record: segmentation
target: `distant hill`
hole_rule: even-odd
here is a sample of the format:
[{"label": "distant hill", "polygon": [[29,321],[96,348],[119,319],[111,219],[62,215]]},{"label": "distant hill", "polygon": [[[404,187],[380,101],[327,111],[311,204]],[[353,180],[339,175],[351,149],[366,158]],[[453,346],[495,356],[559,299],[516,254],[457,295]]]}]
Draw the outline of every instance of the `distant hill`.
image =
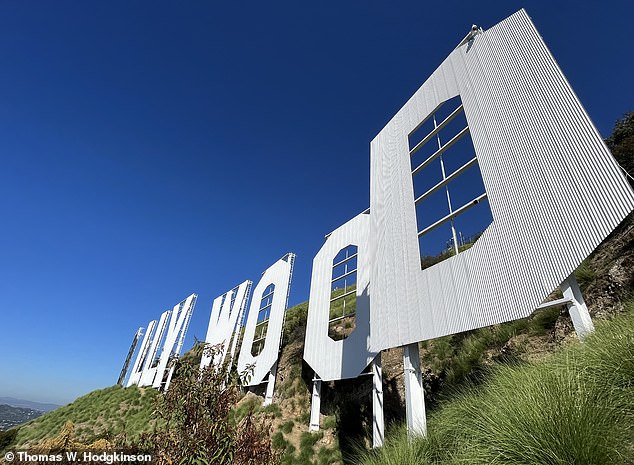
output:
[{"label": "distant hill", "polygon": [[3,431],[41,416],[44,412],[28,408],[17,407],[0,404],[0,431]]},{"label": "distant hill", "polygon": [[9,405],[7,406],[17,407],[36,410],[42,412],[48,412],[56,409],[60,407],[60,405],[48,403],[43,403],[30,401],[22,399],[18,399],[11,397],[0,397],[0,404]]},{"label": "distant hill", "polygon": [[155,423],[152,417],[156,399],[159,395],[157,391],[151,388],[139,388],[135,386],[125,389],[119,386],[114,386],[105,389],[97,390],[77,399],[72,403],[45,414],[20,428],[16,438],[16,445],[20,447],[29,447],[43,440],[60,434],[66,422],[73,422],[75,439],[87,444],[103,438],[111,438],[125,431],[129,439],[137,438],[141,432],[150,430]]}]

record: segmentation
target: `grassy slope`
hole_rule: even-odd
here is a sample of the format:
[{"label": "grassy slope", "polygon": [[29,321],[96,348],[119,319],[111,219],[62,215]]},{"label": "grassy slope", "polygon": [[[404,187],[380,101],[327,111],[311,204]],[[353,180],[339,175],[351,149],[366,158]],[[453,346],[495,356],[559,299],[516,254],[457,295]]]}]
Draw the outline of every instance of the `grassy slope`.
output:
[{"label": "grassy slope", "polygon": [[[261,411],[273,419],[272,443],[285,451],[283,464],[333,464],[342,462],[342,453],[349,452],[350,437],[368,441],[369,381],[365,379],[325,384],[322,388],[322,431],[317,434],[307,433],[312,372],[302,361],[307,307],[307,302],[287,310],[275,397],[276,406]],[[538,312],[530,318],[421,343],[422,366],[426,367],[425,382],[428,405],[434,419],[439,408],[447,412],[447,399],[455,389],[473,382],[486,383],[496,366],[542,359],[557,349],[562,342],[573,339],[566,312],[556,308]],[[67,420],[76,424],[75,433],[77,441],[89,443],[99,438],[117,435],[125,429],[128,436],[133,437],[149,429],[156,392],[150,389],[112,387],[91,393],[66,406],[37,419],[19,430],[17,445],[31,445],[58,434]],[[601,248],[576,272],[592,310],[604,317],[605,308],[622,307],[623,296],[632,288],[631,277],[622,270],[631,270],[634,216],[608,242],[608,247]],[[384,351],[384,390],[387,422],[402,423],[404,411],[402,399],[402,366],[400,350]],[[236,408],[236,419],[244,414],[249,405],[257,408],[261,400],[249,394]],[[183,357],[197,361],[195,348]],[[350,420],[355,420],[354,428],[350,428]],[[620,271],[614,266],[620,263]]]},{"label": "grassy slope", "polygon": [[429,420],[429,438],[410,441],[402,430],[392,436],[379,452],[362,453],[359,462],[365,465],[386,464],[551,464],[625,464],[634,462],[634,303],[629,302],[629,313],[598,324],[597,331],[582,344],[576,343],[539,362],[498,367],[483,385],[465,389],[435,412]]},{"label": "grassy slope", "polygon": [[65,423],[69,421],[75,425],[75,440],[85,444],[91,443],[98,439],[112,437],[125,432],[128,437],[137,437],[141,432],[146,431],[153,424],[152,415],[154,408],[154,404],[158,394],[154,389],[133,387],[124,389],[118,386],[114,386],[104,389],[94,391],[78,399],[72,403],[48,413],[37,419],[28,423],[19,429],[15,445],[19,447],[25,447],[36,444],[45,439],[53,437],[60,433]]}]

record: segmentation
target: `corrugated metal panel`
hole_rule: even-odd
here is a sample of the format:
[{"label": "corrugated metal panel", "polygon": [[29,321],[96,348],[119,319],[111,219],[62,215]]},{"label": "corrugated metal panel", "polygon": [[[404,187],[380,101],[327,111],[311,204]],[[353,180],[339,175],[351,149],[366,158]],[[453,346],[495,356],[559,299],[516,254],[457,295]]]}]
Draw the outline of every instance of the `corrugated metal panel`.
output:
[{"label": "corrugated metal panel", "polygon": [[150,386],[153,384],[156,374],[157,366],[152,366],[158,354],[160,344],[163,340],[165,333],[165,329],[171,312],[169,310],[162,313],[157,326],[146,358],[142,368],[142,372],[138,386]]},{"label": "corrugated metal panel", "polygon": [[[238,321],[243,312],[246,307],[248,300],[248,289],[250,289],[251,281],[247,280],[228,292],[214,299],[205,341],[209,346],[220,346],[220,351],[213,362],[215,366],[219,366],[225,361],[231,339],[238,329]],[[208,366],[212,361],[212,357],[208,354],[203,354],[201,361],[201,368]],[[231,308],[231,301],[234,300],[233,308]]]},{"label": "corrugated metal panel", "polygon": [[[520,11],[453,51],[371,143],[371,219],[369,247],[372,266],[371,350],[376,351],[528,316],[634,208],[634,193],[524,10]],[[457,95],[461,97],[494,220],[471,249],[427,269],[421,270],[408,141],[408,135],[445,101]]]},{"label": "corrugated metal panel", "polygon": [[[246,385],[254,386],[262,383],[278,358],[285,311],[286,310],[288,291],[291,280],[292,268],[291,264],[283,259],[280,259],[265,271],[257,285],[252,295],[246,326],[238,360],[238,373],[244,373],[249,366],[253,365],[253,370]],[[258,317],[259,307],[265,290],[271,284],[275,285],[264,347],[259,355],[255,357],[251,353]]]},{"label": "corrugated metal panel", "polygon": [[173,307],[167,328],[167,332],[159,360],[154,379],[153,388],[163,388],[163,379],[164,375],[168,369],[168,364],[173,353],[178,357],[180,354],[180,341],[177,347],[177,341],[183,339],[188,327],[189,320],[193,311],[197,296],[196,294],[192,294],[183,301]]},{"label": "corrugated metal panel", "polygon": [[[322,380],[329,381],[357,377],[378,354],[369,350],[370,321],[369,280],[370,270],[368,253],[369,215],[360,214],[331,233],[313,260],[313,265],[304,352],[304,358]],[[357,251],[356,327],[346,339],[335,341],[328,336],[333,260],[341,250],[350,245],[357,245]]]},{"label": "corrugated metal panel", "polygon": [[149,322],[149,323],[145,334],[139,351],[127,383],[125,387],[129,387],[134,384],[138,384],[141,377],[142,371],[142,365],[147,355],[154,330],[157,323],[156,319]]}]

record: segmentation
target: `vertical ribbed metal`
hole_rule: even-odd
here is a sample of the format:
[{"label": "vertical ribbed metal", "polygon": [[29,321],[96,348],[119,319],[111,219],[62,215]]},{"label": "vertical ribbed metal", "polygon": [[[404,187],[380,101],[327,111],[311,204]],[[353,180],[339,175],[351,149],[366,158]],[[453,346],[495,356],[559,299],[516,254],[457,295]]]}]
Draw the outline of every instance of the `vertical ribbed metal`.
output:
[{"label": "vertical ribbed metal", "polygon": [[[238,373],[245,373],[248,367],[253,366],[253,370],[250,377],[245,385],[254,386],[262,383],[268,375],[278,357],[288,293],[286,292],[289,288],[292,276],[292,261],[294,261],[294,254],[288,254],[284,257],[289,260],[280,259],[265,271],[253,292],[241,347],[238,359]],[[275,284],[275,289],[280,291],[274,292],[270,312],[264,347],[258,356],[254,357],[251,352],[258,316],[259,308],[264,291],[271,284]]]},{"label": "vertical ribbed metal", "polygon": [[[240,330],[240,318],[248,302],[249,292],[252,282],[247,280],[224,294],[214,299],[207,332],[205,340],[207,346],[216,347],[218,351],[213,362],[214,366],[219,367],[225,362],[231,340],[236,338]],[[204,354],[201,358],[201,368],[208,366],[212,363],[212,357],[208,354]],[[231,306],[232,299],[235,303]]]},{"label": "vertical ribbed metal", "polygon": [[[181,342],[184,338],[195,304],[197,298],[197,294],[190,294],[185,300],[174,306],[170,314],[169,323],[166,327],[167,331],[156,370],[156,375],[154,378],[153,387],[159,389],[163,389],[169,386],[169,373],[172,367],[167,367],[173,356],[180,357],[180,351],[182,346]],[[165,375],[168,375],[166,384],[164,384]]]},{"label": "vertical ribbed metal", "polygon": [[139,383],[142,373],[143,366],[149,350],[152,337],[157,321],[153,320],[148,323],[147,328],[134,364],[127,382],[126,387],[130,387],[131,385]]},{"label": "vertical ribbed metal", "polygon": [[149,386],[153,385],[157,370],[157,365],[154,363],[157,358],[160,345],[163,342],[165,331],[171,312],[168,310],[162,313],[154,332],[154,335],[147,356],[143,365],[140,379],[138,383],[139,386]]},{"label": "vertical ribbed metal", "polygon": [[[357,377],[372,361],[378,353],[368,350],[370,331],[369,323],[370,317],[369,282],[370,267],[368,254],[369,214],[360,214],[332,232],[313,260],[313,265],[304,350],[304,358],[321,380],[328,381]],[[340,251],[350,245],[357,245],[356,319],[355,328],[347,338],[336,341],[328,336],[331,291],[331,282],[334,259]]]},{"label": "vertical ribbed metal", "polygon": [[[370,241],[372,297],[370,350],[376,351],[528,316],[600,243],[634,208],[634,193],[524,10],[520,11],[454,50],[371,143],[371,218]],[[472,248],[427,269],[421,270],[408,141],[408,136],[445,101],[459,95],[462,101],[494,220]]]}]

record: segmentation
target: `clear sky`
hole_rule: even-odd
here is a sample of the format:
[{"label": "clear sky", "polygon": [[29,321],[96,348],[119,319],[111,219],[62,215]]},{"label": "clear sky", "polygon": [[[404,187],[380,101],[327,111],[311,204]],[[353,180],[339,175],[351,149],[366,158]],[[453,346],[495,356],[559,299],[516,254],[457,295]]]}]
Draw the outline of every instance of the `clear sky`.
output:
[{"label": "clear sky", "polygon": [[167,2],[161,1],[57,2],[14,1],[0,4],[0,205],[3,221],[0,231],[0,395],[62,404],[92,390],[115,384],[134,331],[193,292],[200,294],[184,348],[205,336],[212,299],[246,279],[257,281],[262,271],[289,250],[297,254],[290,304],[307,300],[312,260],[327,233],[369,206],[369,142],[464,36],[474,23],[487,28],[524,6],[601,133],[608,136],[615,120],[634,107],[634,97],[631,29],[634,12],[631,2],[518,2],[514,1],[442,2]]}]

